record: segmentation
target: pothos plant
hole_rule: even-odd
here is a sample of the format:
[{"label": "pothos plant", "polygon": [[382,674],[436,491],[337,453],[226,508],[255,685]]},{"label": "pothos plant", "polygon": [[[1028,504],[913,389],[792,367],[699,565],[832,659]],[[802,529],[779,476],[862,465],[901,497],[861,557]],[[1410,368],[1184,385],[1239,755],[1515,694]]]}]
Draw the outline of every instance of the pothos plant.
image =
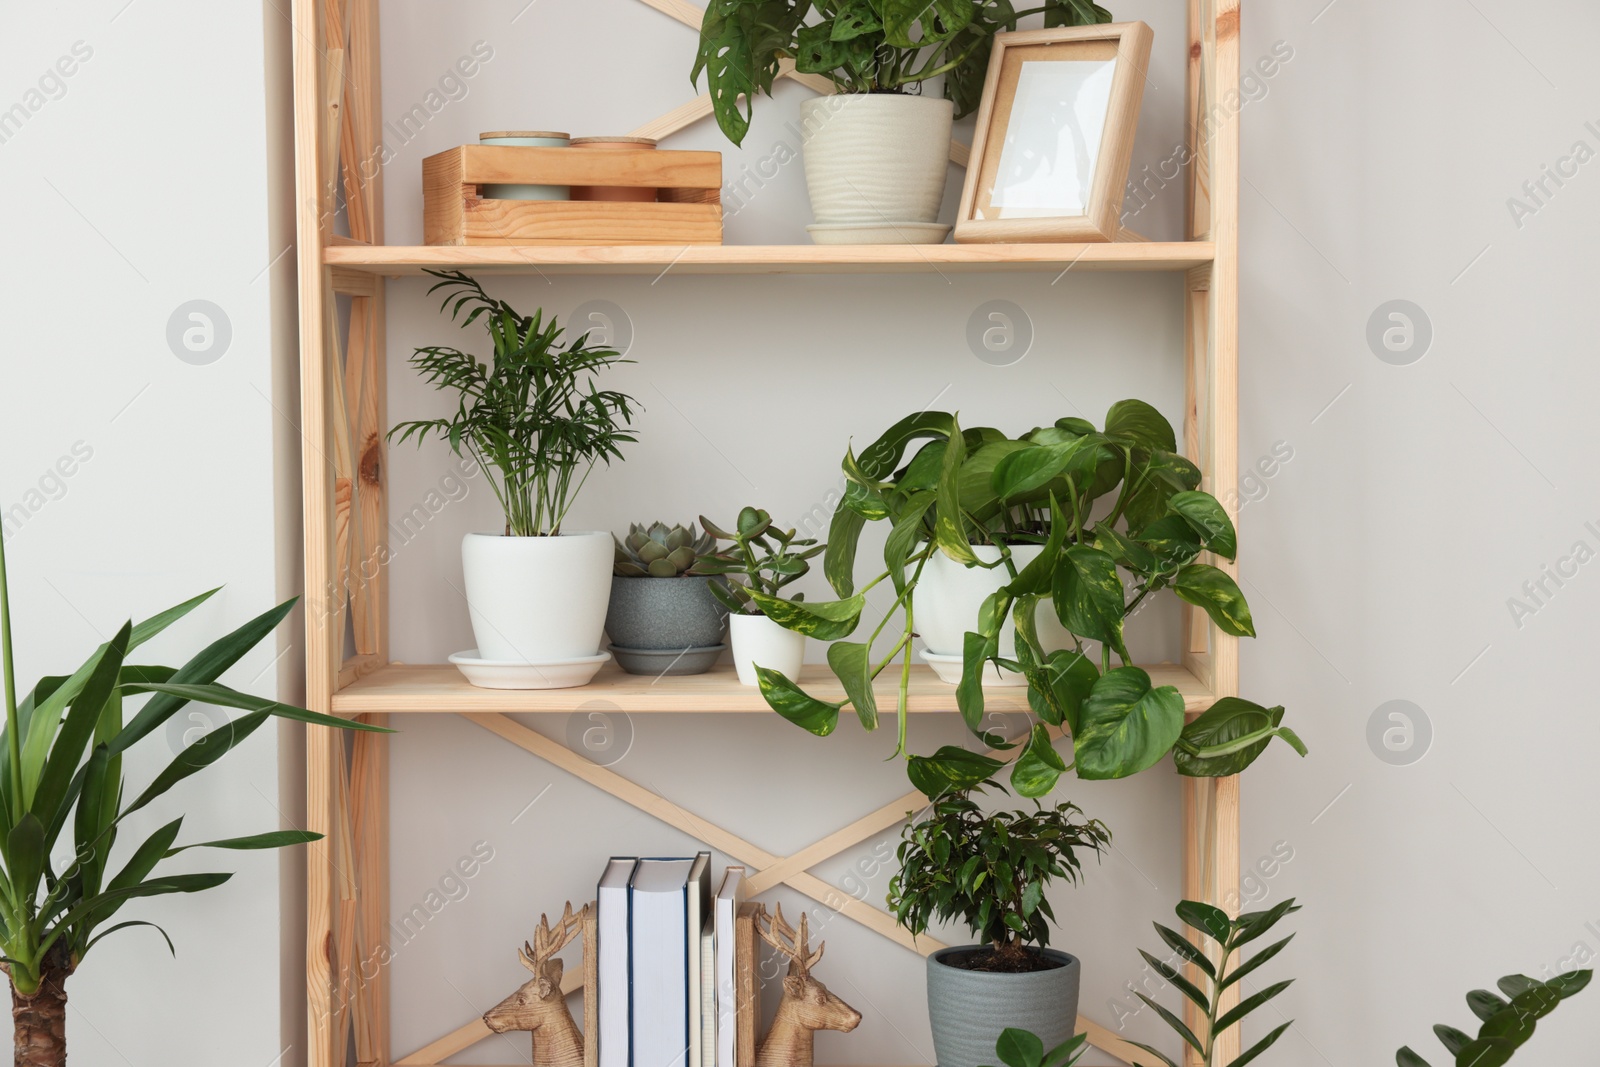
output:
[{"label": "pothos plant", "polygon": [[785,60],[792,60],[798,71],[827,77],[841,93],[905,92],[943,74],[946,96],[954,102],[957,119],[975,111],[982,95],[994,33],[1015,30],[1022,19],[1041,14],[1046,28],[1111,22],[1111,13],[1091,0],[1047,0],[1035,7],[1018,8],[1007,0],[714,0],[706,7],[692,82],[705,72],[718,124],[730,140],[739,145],[747,133],[755,95],[770,92]]},{"label": "pothos plant", "polygon": [[[845,700],[820,700],[774,670],[758,668],[761,690],[772,709],[818,736],[833,732],[841,709],[852,706],[867,730],[879,726],[874,680],[899,659],[897,754],[907,754],[912,781],[931,796],[970,788],[998,773],[1007,761],[950,745],[929,756],[909,755],[906,745],[907,701],[916,623],[915,591],[929,559],[937,552],[966,567],[1003,568],[1003,581],[966,632],[956,703],[969,728],[995,750],[1013,750],[1011,784],[1022,796],[1043,796],[1069,768],[1085,779],[1117,779],[1148,769],[1171,751],[1180,774],[1201,777],[1230,776],[1244,769],[1278,736],[1304,755],[1302,742],[1281,723],[1284,711],[1228,696],[1185,726],[1185,700],[1175,686],[1155,686],[1148,673],[1131,663],[1123,635],[1124,621],[1151,597],[1166,590],[1203,609],[1224,634],[1255,635],[1247,600],[1227,572],[1200,559],[1203,553],[1231,561],[1238,550],[1234,525],[1217,499],[1199,489],[1201,472],[1177,452],[1174,430],[1164,417],[1144,401],[1126,400],[1111,406],[1103,430],[1080,418],[1063,418],[1013,439],[994,428],[961,428],[954,414],[926,411],[902,419],[859,455],[849,449],[843,461],[847,489],[831,523],[823,569],[839,600],[805,603],[750,589],[752,601],[778,624],[830,643],[827,659],[844,690]],[[1025,676],[1034,719],[1026,740],[1012,743],[983,731],[983,674],[990,663]],[[860,537],[868,522],[888,523],[881,573],[858,589],[854,575]],[[892,582],[894,601],[864,640],[850,640],[860,625],[868,590]],[[1043,648],[1034,615],[1047,602],[1071,638],[1069,648]],[[1073,741],[1071,768],[1053,746],[1052,728],[1064,728]],[[1001,654],[1000,635],[1008,618],[1015,626],[1015,659]],[[1034,560],[1020,567],[1011,549],[1024,543],[1041,546]],[[879,655],[878,640],[896,617],[901,625],[886,654]],[[980,558],[977,545],[994,546],[995,563]]]}]

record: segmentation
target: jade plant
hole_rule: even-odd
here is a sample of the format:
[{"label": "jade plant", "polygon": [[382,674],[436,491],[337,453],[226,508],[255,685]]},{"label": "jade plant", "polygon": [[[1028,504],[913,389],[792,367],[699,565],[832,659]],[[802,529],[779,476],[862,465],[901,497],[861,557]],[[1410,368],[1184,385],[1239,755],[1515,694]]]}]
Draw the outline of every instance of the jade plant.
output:
[{"label": "jade plant", "polygon": [[1021,19],[1042,14],[1046,28],[1110,22],[1111,13],[1091,0],[1047,0],[1038,6],[1019,8],[1006,0],[785,0],[711,0],[705,11],[691,82],[697,83],[705,71],[718,124],[732,143],[741,143],[748,130],[756,94],[770,93],[785,61],[792,61],[798,71],[827,77],[840,93],[911,92],[930,79],[943,75],[945,95],[954,102],[957,119],[974,112],[980,102],[995,32],[1016,30]]},{"label": "jade plant", "polygon": [[1086,818],[1078,806],[1066,801],[1048,809],[1036,801],[1034,809],[985,814],[971,796],[971,791],[946,794],[933,801],[926,816],[905,825],[897,854],[900,870],[890,882],[888,903],[898,922],[914,935],[924,934],[932,921],[961,921],[986,947],[962,965],[969,970],[1020,972],[1050,967],[1037,950],[1048,946],[1054,914],[1044,891],[1055,880],[1077,885],[1082,876],[1081,850],[1098,857],[1111,845],[1112,835],[1102,822]]},{"label": "jade plant", "polygon": [[[1269,932],[1283,918],[1300,910],[1292,897],[1270,909],[1243,914],[1235,918],[1213,905],[1185,900],[1176,907],[1176,916],[1187,926],[1199,931],[1211,950],[1166,926],[1155,924],[1155,929],[1172,953],[1166,961],[1141,949],[1145,962],[1196,1006],[1205,1023],[1198,1033],[1176,1015],[1140,991],[1139,995],[1200,1059],[1183,1061],[1208,1067],[1241,1067],[1256,1060],[1288,1030],[1294,1020],[1282,1023],[1224,1065],[1219,1056],[1218,1038],[1286,990],[1294,980],[1279,981],[1242,997],[1234,1007],[1223,1008],[1223,995],[1278,955],[1293,940],[1293,934],[1254,952],[1248,962],[1237,962],[1241,950]],[[1133,1043],[1170,1067],[1178,1067],[1178,1063],[1150,1045]],[[1192,982],[1178,967],[1192,965],[1195,978]]]},{"label": "jade plant", "polygon": [[697,573],[730,578],[725,582],[710,581],[711,593],[733,614],[764,615],[766,604],[803,603],[805,594],[799,593],[787,600],[779,598],[783,589],[810,572],[810,561],[826,549],[813,538],[799,538],[795,529],[785,530],[775,525],[767,511],[746,506],[739,514],[732,530],[725,530],[701,515],[700,523],[709,534],[731,544],[697,566]]},{"label": "jade plant", "polygon": [[[140,663],[132,654],[208,600],[215,589],[136,624],[125,623],[70,676],[46,676],[18,701],[4,545],[0,538],[0,642],[5,708],[4,756],[0,761],[0,947],[12,989],[16,1067],[66,1067],[66,983],[99,941],[116,932],[141,927],[154,928],[172,951],[171,938],[154,923],[137,918],[111,923],[131,900],[207,890],[229,881],[229,872],[159,873],[162,863],[189,849],[259,850],[317,841],[321,834],[283,829],[236,838],[178,844],[183,817],[168,821],[112,865],[125,822],[184,780],[216,763],[274,716],[343,729],[379,729],[243,693],[216,682],[224,672],[272,634],[294,605],[291,600],[213,642],[179,668]],[[147,782],[130,789],[123,758],[192,701],[246,712],[196,740]],[[129,717],[126,702],[146,697],[146,703]]]},{"label": "jade plant", "polygon": [[[1284,710],[1226,696],[1186,725],[1184,696],[1131,663],[1123,634],[1125,620],[1155,595],[1168,591],[1205,611],[1224,634],[1254,636],[1254,624],[1244,595],[1227,571],[1202,559],[1233,560],[1238,546],[1233,523],[1219,501],[1199,489],[1201,472],[1178,452],[1173,428],[1157,410],[1136,399],[1113,404],[1101,430],[1081,418],[1065,418],[1012,439],[994,428],[962,428],[953,414],[925,410],[899,421],[859,455],[849,449],[843,461],[847,489],[831,523],[823,570],[839,599],[823,602],[787,601],[766,588],[746,592],[760,611],[781,625],[831,643],[827,658],[845,693],[843,701],[818,699],[775,670],[758,669],[762,693],[773,710],[819,736],[833,732],[841,709],[852,707],[867,730],[879,726],[874,681],[899,659],[896,752],[907,756],[912,780],[931,794],[969,788],[1002,770],[1007,761],[950,745],[927,757],[908,754],[906,713],[916,622],[915,589],[935,552],[967,568],[1001,568],[999,586],[966,631],[956,703],[969,729],[1012,761],[1012,786],[1024,796],[1043,796],[1069,768],[1083,779],[1116,779],[1146,770],[1171,752],[1180,774],[1202,777],[1237,775],[1278,736],[1304,755],[1304,745],[1282,722]],[[1025,676],[1033,719],[1026,739],[1016,744],[984,732],[984,673],[991,665]],[[888,524],[881,572],[858,588],[855,576],[859,539],[869,521]],[[869,633],[856,640],[868,591],[889,581],[895,599]],[[1034,613],[1051,610],[1071,639],[1068,647],[1044,647]],[[1063,729],[1072,737],[1072,766],[1054,750],[1054,731]],[[1008,619],[1015,624],[1015,658],[1002,654],[1000,639]],[[1020,566],[1012,550],[1021,545],[1040,546],[1032,561]],[[878,642],[896,618],[900,626],[882,653]]]},{"label": "jade plant", "polygon": [[[1434,1031],[1457,1067],[1497,1067],[1507,1062],[1533,1036],[1537,1021],[1549,1015],[1560,1003],[1585,989],[1592,980],[1593,970],[1581,970],[1560,975],[1546,982],[1520,975],[1502,977],[1496,985],[1500,993],[1479,989],[1466,994],[1468,1007],[1481,1023],[1477,1036],[1473,1036],[1448,1025],[1435,1025]],[[1429,1067],[1429,1063],[1408,1047],[1402,1047],[1396,1054],[1397,1067]]]},{"label": "jade plant", "polygon": [[452,347],[430,346],[415,350],[410,362],[432,386],[457,393],[457,410],[449,417],[400,423],[389,434],[403,442],[414,437],[419,445],[432,435],[444,440],[457,456],[466,450],[482,469],[503,510],[506,535],[526,537],[559,535],[563,520],[595,464],[621,458],[620,445],[637,440],[629,430],[636,401],[625,393],[597,388],[595,376],[616,364],[629,362],[613,349],[589,345],[587,332],[566,345],[556,316],[545,317],[541,309],[528,316],[489,295],[477,281],[460,271],[428,271],[439,280],[428,292],[445,291],[443,305],[463,329],[481,321],[493,345],[493,359],[488,363]]},{"label": "jade plant", "polygon": [[699,533],[692,522],[687,529],[681,526],[669,527],[658,521],[647,526],[633,523],[626,539],[615,538],[614,574],[618,576],[670,578],[709,573],[701,569],[716,550],[715,539],[708,533]]}]

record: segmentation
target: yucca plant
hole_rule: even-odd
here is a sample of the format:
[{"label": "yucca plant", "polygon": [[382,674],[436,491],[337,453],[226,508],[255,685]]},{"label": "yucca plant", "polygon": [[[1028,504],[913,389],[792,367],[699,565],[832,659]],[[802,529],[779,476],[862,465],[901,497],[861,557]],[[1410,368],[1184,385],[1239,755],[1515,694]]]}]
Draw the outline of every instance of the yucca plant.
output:
[{"label": "yucca plant", "polygon": [[[1147,964],[1174,986],[1204,1014],[1206,1024],[1198,1034],[1179,1017],[1144,994],[1136,994],[1161,1017],[1198,1056],[1203,1067],[1241,1067],[1256,1060],[1290,1028],[1293,1019],[1278,1026],[1225,1065],[1218,1058],[1217,1038],[1290,987],[1292,980],[1277,982],[1241,999],[1237,1005],[1223,1012],[1221,1005],[1223,994],[1278,955],[1293,940],[1293,934],[1259,950],[1245,963],[1236,962],[1241,949],[1267,933],[1281,919],[1300,910],[1293,897],[1270,909],[1243,914],[1235,919],[1217,907],[1197,901],[1182,901],[1176,908],[1177,917],[1215,945],[1215,952],[1209,953],[1177,931],[1155,923],[1155,929],[1174,954],[1170,959],[1195,966],[1200,982],[1191,982],[1171,963],[1140,950]],[[1149,1045],[1133,1043],[1171,1067],[1178,1067],[1177,1062]]]},{"label": "yucca plant", "polygon": [[[136,664],[129,655],[210,598],[214,589],[138,624],[126,623],[70,677],[44,677],[21,701],[17,700],[4,544],[0,537],[0,653],[3,657],[5,740],[0,775],[0,945],[12,989],[16,1067],[65,1067],[65,983],[100,939],[129,927],[154,926],[172,951],[171,938],[151,922],[135,919],[107,925],[131,899],[212,889],[232,877],[227,873],[155,874],[160,862],[190,848],[267,849],[305,843],[321,836],[297,829],[179,845],[181,816],[152,833],[115,869],[109,862],[122,822],[183,780],[212,765],[273,716],[348,729],[379,729],[242,693],[215,682],[219,676],[274,631],[292,607],[292,601],[267,612],[205,648],[181,668]],[[193,700],[246,712],[187,747],[132,800],[125,795],[122,756]],[[124,700],[145,694],[151,697],[131,718],[124,718]],[[70,858],[58,863],[56,846],[69,833],[74,846]]]}]

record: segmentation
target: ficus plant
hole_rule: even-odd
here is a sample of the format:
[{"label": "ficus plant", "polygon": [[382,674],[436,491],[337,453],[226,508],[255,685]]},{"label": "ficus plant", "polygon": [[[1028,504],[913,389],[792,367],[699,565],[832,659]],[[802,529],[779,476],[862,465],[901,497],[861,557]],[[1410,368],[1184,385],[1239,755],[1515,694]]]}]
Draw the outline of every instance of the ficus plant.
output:
[{"label": "ficus plant", "polygon": [[440,279],[428,292],[445,291],[443,305],[463,329],[481,321],[494,350],[488,362],[450,346],[417,348],[409,361],[432,386],[457,393],[457,409],[451,417],[403,422],[390,430],[390,439],[425,441],[431,436],[445,440],[456,456],[468,452],[483,471],[504,512],[507,536],[558,536],[564,518],[595,465],[622,458],[620,445],[637,441],[629,429],[637,402],[625,393],[599,389],[594,377],[615,364],[630,362],[614,349],[589,344],[587,332],[565,345],[556,316],[545,317],[541,309],[525,316],[505,301],[492,298],[476,280],[460,271],[427,271]]},{"label": "ficus plant", "polygon": [[979,959],[965,963],[967,969],[1012,972],[1043,968],[1035,948],[1048,946],[1054,914],[1045,891],[1053,881],[1078,884],[1083,872],[1080,850],[1098,858],[1111,843],[1113,835],[1101,821],[1087,818],[1078,806],[1067,801],[1048,808],[1035,802],[1034,809],[985,813],[967,792],[939,796],[922,817],[907,821],[896,856],[901,869],[890,882],[888,904],[897,921],[915,936],[926,932],[931,922],[962,921],[985,946]]},{"label": "ficus plant", "polygon": [[1018,8],[1009,0],[711,0],[706,9],[691,81],[696,84],[705,72],[718,124],[732,143],[741,144],[748,130],[756,94],[769,93],[785,61],[792,61],[798,71],[827,77],[840,93],[907,92],[942,74],[945,94],[954,103],[957,119],[974,112],[980,102],[995,33],[1016,30],[1021,19],[1042,14],[1045,28],[1111,22],[1111,13],[1091,0],[1046,0],[1037,6]]},{"label": "ficus plant", "polygon": [[[1125,620],[1153,596],[1167,591],[1204,610],[1224,634],[1255,635],[1247,600],[1230,575],[1201,556],[1232,560],[1238,548],[1234,525],[1219,501],[1199,489],[1202,473],[1177,451],[1174,429],[1158,411],[1140,400],[1113,404],[1101,430],[1082,418],[1065,418],[1012,439],[994,428],[963,428],[951,413],[924,411],[900,420],[859,455],[849,449],[843,461],[847,489],[831,523],[823,570],[839,599],[805,603],[754,590],[749,594],[763,613],[781,625],[831,643],[826,656],[846,695],[842,701],[815,698],[778,672],[758,667],[761,691],[772,709],[818,736],[834,731],[841,709],[851,706],[869,731],[880,723],[874,681],[898,660],[897,753],[907,754],[906,713],[916,620],[915,589],[935,552],[965,567],[1002,568],[1003,581],[966,632],[956,703],[970,730],[1012,762],[1011,784],[1022,796],[1043,796],[1069,768],[1085,779],[1116,779],[1144,771],[1171,752],[1179,773],[1203,778],[1242,772],[1278,736],[1304,755],[1303,743],[1282,722],[1284,710],[1224,697],[1186,726],[1184,697],[1174,686],[1158,686],[1130,660],[1123,633]],[[911,780],[931,796],[968,788],[997,774],[1008,761],[948,745],[931,756],[908,755]],[[1026,739],[1013,743],[984,732],[984,672],[991,664],[1025,676],[1033,719]],[[855,580],[859,539],[869,521],[888,524],[881,572],[859,588]],[[864,639],[855,639],[871,588],[891,582],[895,600]],[[1040,610],[1052,611],[1071,638],[1069,647],[1044,648],[1035,619]],[[1073,763],[1069,766],[1052,743],[1058,729],[1071,736]],[[1015,659],[1001,653],[1000,638],[1008,619],[1015,627]],[[1019,564],[1011,549],[1023,545],[1040,546],[1031,563]],[[900,625],[886,653],[879,654],[879,639],[897,618]]]},{"label": "ficus plant", "polygon": [[[1588,987],[1593,977],[1593,970],[1581,970],[1560,975],[1548,981],[1542,981],[1523,975],[1508,975],[1497,982],[1498,993],[1478,988],[1466,995],[1467,1006],[1482,1024],[1475,1036],[1444,1024],[1434,1026],[1434,1032],[1449,1054],[1455,1067],[1502,1067],[1533,1036],[1538,1021],[1553,1012],[1562,1002]],[[1430,1067],[1429,1063],[1410,1048],[1404,1046],[1396,1054],[1397,1067]]]},{"label": "ficus plant", "polygon": [[[214,642],[177,669],[133,660],[133,653],[206,601],[214,589],[137,624],[127,622],[70,676],[43,677],[21,700],[17,699],[4,545],[0,538],[0,652],[3,656],[5,732],[0,770],[0,945],[12,992],[16,1067],[65,1067],[66,982],[92,948],[108,935],[133,927],[154,927],[172,951],[172,940],[155,924],[137,918],[113,923],[129,900],[211,889],[229,880],[230,873],[157,873],[162,862],[192,848],[250,850],[283,847],[320,839],[319,834],[289,829],[221,840],[178,844],[183,818],[168,822],[136,846],[118,866],[109,862],[124,822],[180,782],[214,764],[273,717],[347,729],[380,729],[249,695],[217,683],[217,678],[275,631],[294,603],[282,604]],[[140,791],[130,797],[123,766],[124,755],[192,701],[246,712],[186,747]],[[126,701],[147,696],[148,700],[128,718]]]},{"label": "ficus plant", "polygon": [[[1184,901],[1176,907],[1176,916],[1187,926],[1199,931],[1212,950],[1157,922],[1154,927],[1172,954],[1165,960],[1141,949],[1145,962],[1198,1008],[1206,1023],[1198,1034],[1185,1021],[1140,991],[1136,994],[1163,1019],[1195,1054],[1203,1067],[1243,1067],[1259,1058],[1291,1027],[1293,1020],[1282,1023],[1225,1064],[1219,1058],[1218,1038],[1290,987],[1292,979],[1264,986],[1224,1011],[1222,995],[1280,954],[1293,939],[1293,934],[1253,952],[1248,962],[1240,962],[1242,950],[1268,933],[1283,918],[1300,910],[1292,897],[1270,909],[1243,914],[1234,919],[1220,909],[1202,902]],[[1133,1042],[1169,1067],[1178,1067],[1178,1062],[1151,1046]],[[1190,964],[1195,968],[1197,980],[1192,982],[1180,969]]]}]

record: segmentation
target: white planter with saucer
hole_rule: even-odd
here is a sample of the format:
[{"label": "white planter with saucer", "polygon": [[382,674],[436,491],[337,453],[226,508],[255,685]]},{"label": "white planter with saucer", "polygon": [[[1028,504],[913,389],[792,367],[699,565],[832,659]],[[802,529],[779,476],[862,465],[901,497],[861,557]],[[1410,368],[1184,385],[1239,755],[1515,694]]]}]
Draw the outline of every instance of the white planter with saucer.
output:
[{"label": "white planter with saucer", "polygon": [[951,227],[938,224],[948,173],[953,104],[945,99],[896,93],[836,94],[801,103],[804,166],[816,224],[807,228],[817,244],[942,243]]},{"label": "white planter with saucer", "polygon": [[[524,672],[527,686],[494,685],[498,688],[559,688],[585,684],[608,656],[600,651],[611,585],[614,551],[610,532],[583,532],[541,537],[515,537],[468,533],[462,543],[465,590],[478,649],[462,655],[482,666],[496,665],[552,668],[543,672]],[[580,661],[593,661],[587,677],[571,670]]]},{"label": "white planter with saucer", "polygon": [[[954,685],[961,680],[965,634],[977,630],[979,612],[985,599],[1010,582],[1011,576],[1005,567],[965,567],[937,550],[927,561],[913,595],[916,630],[926,646],[921,655],[941,680]],[[1035,613],[1035,629],[1045,653],[1073,647],[1072,637],[1056,616],[1052,601],[1047,597],[1040,600]],[[1027,679],[1014,672],[1002,670],[991,663],[986,668],[985,685],[1024,686]],[[1010,546],[1011,556],[1019,572],[1042,553],[1042,545],[1025,544]],[[1008,616],[998,638],[1001,657],[1015,659],[1015,625]],[[974,546],[974,552],[984,563],[1000,560],[1000,550],[993,546]]]},{"label": "white planter with saucer", "polygon": [[730,640],[737,672],[741,684],[754,687],[760,684],[754,667],[759,666],[778,671],[792,681],[797,681],[803,664],[806,638],[804,634],[785,629],[764,616],[740,613],[728,617]]}]

